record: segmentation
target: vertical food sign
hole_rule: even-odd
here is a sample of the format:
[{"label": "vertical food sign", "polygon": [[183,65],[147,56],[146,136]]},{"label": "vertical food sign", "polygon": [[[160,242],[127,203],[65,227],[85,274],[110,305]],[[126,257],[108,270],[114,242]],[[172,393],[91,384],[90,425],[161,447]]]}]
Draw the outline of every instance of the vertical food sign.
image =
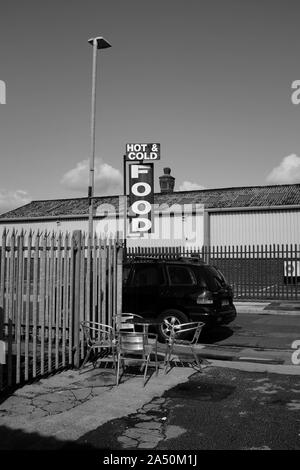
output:
[{"label": "vertical food sign", "polygon": [[[126,153],[125,158],[127,162],[131,162],[129,166],[129,199],[130,235],[141,236],[145,233],[151,233],[153,230],[154,221],[152,217],[152,210],[154,202],[154,166],[153,162],[160,159],[160,144],[152,144],[132,143],[126,145]],[[126,172],[126,165],[124,170]]]}]

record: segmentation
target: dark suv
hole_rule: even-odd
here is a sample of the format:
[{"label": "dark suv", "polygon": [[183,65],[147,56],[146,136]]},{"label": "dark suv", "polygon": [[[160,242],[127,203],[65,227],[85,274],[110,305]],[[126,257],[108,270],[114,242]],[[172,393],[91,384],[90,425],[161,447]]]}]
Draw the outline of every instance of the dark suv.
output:
[{"label": "dark suv", "polygon": [[177,260],[147,259],[134,259],[134,260],[124,264],[123,279],[123,312],[132,312],[158,323],[157,330],[160,340],[166,340],[167,332],[164,327],[163,319],[167,319],[173,323],[182,323],[190,321],[203,321],[208,326],[219,324],[228,324],[236,318],[236,311],[233,301],[233,292],[231,286],[226,281],[220,270],[195,258],[181,258]]}]

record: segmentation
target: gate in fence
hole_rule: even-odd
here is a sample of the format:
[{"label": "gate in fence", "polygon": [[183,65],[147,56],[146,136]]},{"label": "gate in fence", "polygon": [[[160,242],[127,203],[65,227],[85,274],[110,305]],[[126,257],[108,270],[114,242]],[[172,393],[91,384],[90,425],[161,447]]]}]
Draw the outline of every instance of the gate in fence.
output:
[{"label": "gate in fence", "polygon": [[204,261],[216,266],[222,271],[228,281],[233,287],[236,299],[289,300],[300,300],[300,245],[253,245],[249,246],[204,246],[200,248],[170,247],[152,248],[136,247],[127,249],[126,254],[127,260],[136,257],[156,257],[164,259],[172,259],[189,256],[198,256]]},{"label": "gate in fence", "polygon": [[114,315],[121,310],[122,294],[122,273],[123,251],[121,243],[117,240],[94,238],[91,242],[79,231],[68,234],[60,234],[30,233],[26,236],[23,232],[19,235],[13,231],[10,235],[4,231],[0,251],[0,350],[0,391],[38,377],[67,367],[78,366],[84,354],[83,336],[80,327],[80,321],[91,320],[112,324]]}]

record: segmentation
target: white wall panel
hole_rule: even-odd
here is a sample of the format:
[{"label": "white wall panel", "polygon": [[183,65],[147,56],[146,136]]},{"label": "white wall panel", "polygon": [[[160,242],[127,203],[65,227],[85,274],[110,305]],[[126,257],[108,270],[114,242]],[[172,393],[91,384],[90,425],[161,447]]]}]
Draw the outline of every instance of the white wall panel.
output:
[{"label": "white wall panel", "polygon": [[[215,212],[209,213],[210,245],[235,245],[288,244],[300,244],[300,210],[294,210],[279,210]],[[185,216],[184,229],[185,235],[181,240],[175,239],[163,229],[163,217],[156,226],[159,231],[159,235],[146,236],[143,240],[129,240],[130,245],[140,244],[145,245],[171,245],[202,246],[204,228],[202,215],[192,216],[190,215]],[[56,220],[50,221],[23,223],[0,223],[0,238],[4,227],[10,230],[14,227],[20,232],[22,228],[28,232],[30,228],[35,231],[40,230],[70,232],[78,230],[88,231],[88,220],[75,219],[73,220],[61,220],[59,225]],[[120,218],[118,225],[113,217],[109,217],[104,220],[94,220],[94,226],[98,235],[105,233],[113,233],[118,229],[123,233],[123,223]]]},{"label": "white wall panel", "polygon": [[[129,223],[127,227],[128,246],[185,246],[187,247],[202,246],[203,242],[203,212],[192,215],[187,213],[183,218],[181,214],[175,214],[173,218],[165,215],[161,217],[155,217],[154,226],[154,232],[150,234],[146,233],[140,238],[136,236],[131,239],[129,235]],[[7,222],[0,224],[0,245],[4,226],[11,233],[14,227],[20,234],[22,229],[29,233],[30,229],[36,233],[37,231],[56,232],[72,232],[76,230],[80,230],[88,232],[88,221],[83,219],[63,220],[58,221],[54,219],[49,221],[17,222]],[[94,229],[98,236],[116,236],[118,231],[121,239],[124,231],[124,222],[122,218],[117,219],[111,215],[102,219],[94,219]]]},{"label": "white wall panel", "polygon": [[270,211],[264,211],[214,212],[210,213],[210,241],[211,245],[223,245],[274,244],[291,244],[300,243],[300,210]]}]

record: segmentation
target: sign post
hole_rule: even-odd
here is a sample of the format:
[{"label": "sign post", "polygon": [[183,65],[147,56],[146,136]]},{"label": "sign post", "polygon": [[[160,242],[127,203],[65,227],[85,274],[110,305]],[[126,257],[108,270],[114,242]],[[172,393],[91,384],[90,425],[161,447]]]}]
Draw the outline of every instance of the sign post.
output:
[{"label": "sign post", "polygon": [[0,340],[0,365],[5,364],[6,364],[6,343],[2,340]]},{"label": "sign post", "polygon": [[124,213],[124,245],[125,253],[126,255],[127,241],[127,195],[127,182],[126,177],[127,179],[126,172],[126,155],[124,155],[123,158],[123,180],[124,200],[124,209],[123,207]]}]

